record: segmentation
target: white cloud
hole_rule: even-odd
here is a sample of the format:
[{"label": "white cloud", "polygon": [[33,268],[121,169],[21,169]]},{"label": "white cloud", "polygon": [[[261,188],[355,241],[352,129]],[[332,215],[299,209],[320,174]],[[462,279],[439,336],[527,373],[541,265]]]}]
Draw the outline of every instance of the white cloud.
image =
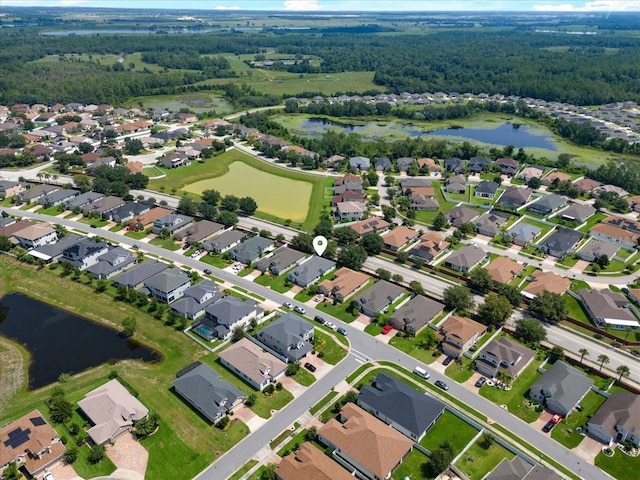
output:
[{"label": "white cloud", "polygon": [[86,1],[84,0],[60,0],[59,2],[59,6],[76,6],[81,5],[86,3]]},{"label": "white cloud", "polygon": [[322,9],[322,6],[317,2],[320,0],[284,0],[283,6],[285,10],[306,11],[314,11]]},{"label": "white cloud", "polygon": [[214,10],[220,10],[224,11],[233,10],[240,10],[243,8],[239,6],[229,6],[219,5],[215,7],[214,6]]},{"label": "white cloud", "polygon": [[534,5],[533,9],[537,11],[577,12],[604,11],[602,12],[623,11],[635,11],[640,9],[640,0],[592,0],[594,1],[585,2],[584,5],[576,5],[567,3],[563,4],[552,4]]}]

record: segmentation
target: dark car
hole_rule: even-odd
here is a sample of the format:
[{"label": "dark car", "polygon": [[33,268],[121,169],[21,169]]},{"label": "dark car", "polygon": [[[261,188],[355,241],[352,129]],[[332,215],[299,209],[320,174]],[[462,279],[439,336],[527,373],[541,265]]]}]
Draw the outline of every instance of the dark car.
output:
[{"label": "dark car", "polygon": [[325,319],[320,316],[315,316],[314,319],[316,321],[323,325],[326,323]]},{"label": "dark car", "polygon": [[544,426],[542,430],[547,433],[551,431],[555,425],[556,424],[552,421],[548,421]]},{"label": "dark car", "polygon": [[481,377],[476,381],[475,386],[479,388],[483,386],[486,381],[486,379],[485,377]]},{"label": "dark car", "polygon": [[316,367],[310,363],[308,362],[304,364],[304,367],[311,372],[315,372],[316,371]]},{"label": "dark car", "polygon": [[345,328],[339,327],[336,331],[341,334],[345,336],[349,335],[348,334]]},{"label": "dark car", "polygon": [[212,273],[212,271],[208,269],[205,269],[203,270],[205,274],[211,275]]},{"label": "dark car", "polygon": [[453,357],[449,357],[449,356],[443,361],[443,365],[447,366],[453,361]]},{"label": "dark car", "polygon": [[96,224],[92,224],[91,223],[90,228],[98,228]]},{"label": "dark car", "polygon": [[438,381],[435,381],[435,385],[444,390],[448,390],[449,389],[448,385],[444,382],[440,380],[436,380]]}]

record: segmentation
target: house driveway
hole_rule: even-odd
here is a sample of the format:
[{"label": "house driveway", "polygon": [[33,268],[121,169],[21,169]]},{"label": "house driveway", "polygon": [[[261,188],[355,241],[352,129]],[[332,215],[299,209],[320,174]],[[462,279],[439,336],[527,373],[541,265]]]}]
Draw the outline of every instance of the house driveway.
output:
[{"label": "house driveway", "polygon": [[589,463],[594,465],[595,458],[601,451],[605,446],[605,445],[598,441],[592,438],[585,436],[579,445],[571,450],[579,456]]},{"label": "house driveway", "polygon": [[440,374],[445,375],[445,371],[447,367],[447,366],[443,365],[443,361],[447,358],[447,355],[443,354],[437,358],[435,362],[431,363],[429,366]]},{"label": "house driveway", "polygon": [[570,271],[579,273],[583,271],[592,264],[584,260],[579,260],[574,266],[570,268]]},{"label": "house driveway", "polygon": [[476,386],[475,388],[475,383],[479,378],[484,376],[484,375],[478,372],[474,371],[471,377],[467,381],[462,384],[464,387],[472,391],[476,392],[479,390]]},{"label": "house driveway", "polygon": [[351,326],[359,330],[363,331],[366,327],[371,321],[371,319],[367,316],[363,314],[361,314],[356,318],[354,322],[351,323]]},{"label": "house driveway", "polygon": [[248,407],[244,405],[240,405],[233,410],[234,414],[232,418],[240,420],[247,425],[251,432],[253,432],[260,428],[267,420],[257,415]]},{"label": "house driveway", "polygon": [[282,294],[283,295],[288,298],[289,298],[293,299],[297,293],[298,293],[303,290],[300,286],[294,285],[290,290]]},{"label": "house driveway", "polygon": [[387,345],[390,341],[398,332],[396,329],[391,329],[385,336],[381,333],[374,337],[377,339],[377,340]]},{"label": "house driveway", "polygon": [[61,461],[46,470],[53,474],[56,480],[82,480],[82,477],[78,476],[74,469],[73,469],[72,465],[68,465]]},{"label": "house driveway", "polygon": [[245,278],[253,282],[256,278],[260,276],[263,273],[259,270],[255,269],[255,270],[248,274]]},{"label": "house driveway", "polygon": [[313,373],[316,379],[319,379],[326,375],[333,367],[332,365],[319,358],[316,354],[309,354],[303,360],[302,364],[307,363],[307,362],[311,364],[316,367],[316,372]]},{"label": "house driveway", "polygon": [[[292,377],[283,376],[280,380],[284,388],[290,392],[293,396],[295,398],[299,397],[308,387],[303,386],[296,381]],[[299,368],[304,368],[303,366]]]},{"label": "house driveway", "polygon": [[[542,431],[542,429],[547,422],[550,421],[553,416],[553,414],[545,410],[541,414],[538,419],[534,422],[530,424],[532,427],[540,431]],[[550,436],[550,433],[545,434]],[[556,427],[553,428],[557,428],[557,425]]]},{"label": "house driveway", "polygon": [[136,472],[140,474],[140,478],[144,478],[146,472],[148,460],[148,452],[130,433],[126,433],[119,436],[115,441],[113,445],[107,445],[107,454],[117,468]]}]

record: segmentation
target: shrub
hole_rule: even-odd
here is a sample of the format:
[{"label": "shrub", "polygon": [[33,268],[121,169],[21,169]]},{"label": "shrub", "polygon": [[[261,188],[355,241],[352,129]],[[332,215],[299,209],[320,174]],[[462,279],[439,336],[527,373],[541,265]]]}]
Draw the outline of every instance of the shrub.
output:
[{"label": "shrub", "polygon": [[67,464],[72,464],[77,460],[78,452],[78,448],[76,447],[71,447],[67,449],[66,448],[64,455],[64,462]]},{"label": "shrub", "polygon": [[68,425],[68,427],[70,432],[73,436],[77,435],[80,429],[79,425],[74,422],[73,422]]},{"label": "shrub", "polygon": [[281,382],[278,382],[276,385],[276,389],[277,391],[281,391],[283,390],[283,386]]},{"label": "shrub", "polygon": [[90,463],[95,464],[100,463],[104,459],[105,455],[105,445],[96,445],[90,449],[89,454],[87,458]]},{"label": "shrub", "polygon": [[263,391],[266,395],[270,395],[274,393],[275,388],[273,384],[269,384]]},{"label": "shrub", "polygon": [[246,406],[250,407],[254,405],[255,405],[257,398],[256,394],[252,393],[248,395],[244,402]]},{"label": "shrub", "polygon": [[221,419],[215,424],[216,428],[223,430],[227,427],[230,421],[227,415]]}]

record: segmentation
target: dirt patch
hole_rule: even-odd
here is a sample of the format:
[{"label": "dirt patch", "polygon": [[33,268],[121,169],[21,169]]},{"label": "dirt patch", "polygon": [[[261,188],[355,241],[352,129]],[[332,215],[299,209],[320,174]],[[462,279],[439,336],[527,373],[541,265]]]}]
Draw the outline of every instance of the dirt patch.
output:
[{"label": "dirt patch", "polygon": [[19,349],[13,344],[5,339],[0,338],[0,378],[2,378],[2,382],[0,382],[0,409],[19,391],[23,388],[25,381],[24,368],[25,370],[25,361]]}]

